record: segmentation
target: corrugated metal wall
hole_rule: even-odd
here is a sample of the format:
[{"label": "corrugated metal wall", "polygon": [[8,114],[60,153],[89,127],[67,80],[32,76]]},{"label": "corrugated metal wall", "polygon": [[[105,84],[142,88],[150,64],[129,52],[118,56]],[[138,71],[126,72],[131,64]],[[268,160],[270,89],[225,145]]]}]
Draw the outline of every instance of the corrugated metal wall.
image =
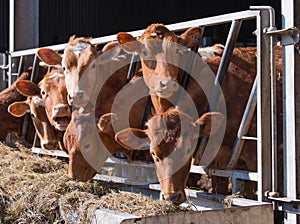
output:
[{"label": "corrugated metal wall", "polygon": [[9,4],[9,0],[0,0],[0,52],[4,52],[8,50],[9,40]]}]

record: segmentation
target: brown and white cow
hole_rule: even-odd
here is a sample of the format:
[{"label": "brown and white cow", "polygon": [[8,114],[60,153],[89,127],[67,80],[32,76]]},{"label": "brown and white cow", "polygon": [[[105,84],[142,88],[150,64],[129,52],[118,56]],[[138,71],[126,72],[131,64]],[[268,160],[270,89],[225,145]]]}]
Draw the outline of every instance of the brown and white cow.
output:
[{"label": "brown and white cow", "polygon": [[172,108],[161,114],[156,114],[146,122],[147,130],[135,129],[126,129],[117,133],[115,137],[117,141],[125,147],[132,150],[145,147],[145,141],[136,141],[134,137],[139,135],[140,139],[147,138],[147,142],[150,146],[150,152],[155,163],[157,176],[161,186],[161,199],[169,200],[177,204],[180,204],[186,200],[186,195],[184,189],[186,185],[191,164],[191,159],[199,136],[207,136],[215,134],[224,120],[224,116],[220,113],[214,112],[207,113],[203,115],[195,121],[188,115],[182,112],[177,108]]}]

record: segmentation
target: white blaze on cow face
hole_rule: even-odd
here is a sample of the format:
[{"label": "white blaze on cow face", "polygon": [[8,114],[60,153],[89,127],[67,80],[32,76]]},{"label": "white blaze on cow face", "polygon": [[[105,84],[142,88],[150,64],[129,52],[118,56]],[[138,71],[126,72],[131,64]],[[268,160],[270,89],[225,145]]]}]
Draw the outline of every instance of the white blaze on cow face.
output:
[{"label": "white blaze on cow face", "polygon": [[[66,80],[66,85],[68,92],[68,103],[75,106],[82,107],[86,106],[90,100],[90,91],[93,87],[95,83],[92,83],[90,77],[96,75],[94,74],[89,74],[93,72],[89,67],[92,62],[97,58],[98,54],[95,46],[90,43],[90,39],[84,38],[77,38],[73,35],[70,39],[68,44],[65,49],[64,54],[62,61],[62,67],[63,67]],[[91,76],[83,80],[89,80],[89,83],[82,81],[82,76],[87,76]]]}]

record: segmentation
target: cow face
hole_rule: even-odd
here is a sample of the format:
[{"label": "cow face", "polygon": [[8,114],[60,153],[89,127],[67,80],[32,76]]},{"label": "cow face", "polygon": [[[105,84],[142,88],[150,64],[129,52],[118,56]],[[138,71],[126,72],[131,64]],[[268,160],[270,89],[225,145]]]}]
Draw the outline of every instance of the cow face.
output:
[{"label": "cow face", "polygon": [[54,128],[50,123],[48,119],[46,114],[44,102],[43,103],[42,99],[37,96],[32,96],[34,97],[28,97],[26,101],[20,102],[15,102],[11,104],[8,108],[9,114],[10,112],[13,116],[20,117],[24,116],[26,113],[30,113],[37,134],[40,140],[41,146],[41,147],[45,149],[52,150],[56,148],[57,146],[57,140],[56,133]]},{"label": "cow face", "polygon": [[47,115],[51,124],[59,131],[65,131],[70,121],[71,117],[71,110],[68,104],[67,99],[67,92],[64,75],[58,70],[54,70],[43,78],[38,85],[43,100],[45,104]]},{"label": "cow face", "polygon": [[[148,130],[132,129],[126,129],[116,134],[116,138],[117,142],[128,149],[139,148],[145,147],[146,138],[148,139],[150,146],[150,152],[155,163],[157,176],[161,186],[161,199],[170,200],[177,204],[184,202],[187,199],[184,191],[190,169],[191,159],[195,149],[199,135],[202,136],[208,136],[214,134],[219,127],[223,123],[224,117],[222,114],[214,112],[204,114],[196,122],[192,122],[191,118],[177,109],[171,109],[162,114],[153,116],[147,123]],[[214,127],[211,129],[213,120]]]},{"label": "cow face", "polygon": [[179,85],[177,79],[180,71],[178,66],[180,63],[181,56],[183,52],[194,46],[199,45],[201,36],[201,29],[198,27],[190,28],[180,36],[179,36],[168,30],[163,24],[151,24],[137,40],[129,34],[120,32],[117,36],[118,41],[126,52],[138,53],[141,59],[143,76],[146,84],[150,90],[150,94],[163,98],[169,98],[179,89]]},{"label": "cow face", "polygon": [[68,152],[69,156],[69,160],[68,177],[75,180],[86,181],[92,178],[96,174],[96,170],[100,169],[110,154],[102,144],[99,138],[95,120],[94,111],[91,111],[87,113],[81,113],[75,109],[72,114],[72,119],[64,135],[64,144]]},{"label": "cow face", "polygon": [[[97,51],[95,46],[90,43],[91,39],[83,38],[77,38],[73,35],[69,40],[68,45],[66,46],[62,60],[62,65],[66,79],[66,85],[68,92],[68,101],[70,105],[80,106],[84,106],[90,101],[89,96],[91,96],[90,90],[92,92],[96,79],[96,74],[92,74],[95,70],[87,72],[86,71],[91,63],[95,60],[98,55]],[[82,82],[81,79],[84,74],[88,75],[90,77],[83,79],[89,82]]]},{"label": "cow face", "polygon": [[27,96],[36,96],[41,97],[44,103],[47,116],[50,123],[54,127],[59,131],[65,131],[70,121],[71,114],[71,110],[67,102],[67,91],[65,85],[65,79],[63,74],[59,70],[55,70],[45,75],[38,85],[30,81],[25,81],[27,80],[17,82],[16,85],[17,89],[23,94]]}]

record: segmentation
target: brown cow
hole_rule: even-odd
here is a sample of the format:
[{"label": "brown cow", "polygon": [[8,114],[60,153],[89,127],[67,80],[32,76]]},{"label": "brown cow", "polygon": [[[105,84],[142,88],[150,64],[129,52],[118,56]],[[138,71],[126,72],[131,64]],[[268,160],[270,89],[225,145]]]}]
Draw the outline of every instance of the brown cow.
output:
[{"label": "brown cow", "polygon": [[[151,98],[156,112],[164,112],[173,105],[177,105],[173,98],[177,93],[177,87],[174,83],[182,80],[182,72],[179,68],[183,67],[182,62],[187,63],[187,58],[182,56],[187,52],[181,51],[174,54],[175,49],[180,49],[176,44],[173,48],[171,42],[181,44],[180,37],[176,36],[161,24],[153,24],[146,29],[137,42],[135,38],[126,33],[118,33],[118,40],[122,47],[128,52],[134,52],[140,55],[142,62],[142,71],[145,82],[152,94]],[[221,168],[226,168],[230,157],[232,148],[237,131],[239,126],[256,73],[256,48],[240,48],[234,50],[231,63],[228,69],[227,75],[222,86],[223,95],[225,99],[227,114],[227,123],[225,133],[224,140],[211,166]],[[192,76],[185,91],[190,95],[199,114],[203,114],[206,110],[208,106],[207,99],[209,99],[214,80],[210,78],[210,73],[205,71],[197,55],[190,74],[200,73],[196,76]],[[256,142],[248,141],[244,146],[243,151],[236,166],[237,169],[256,171]],[[223,51],[218,45],[214,48],[216,56],[206,59],[206,62],[212,69],[215,73],[220,63],[220,57]],[[248,135],[251,136],[256,136],[256,124],[254,118],[251,124]],[[280,95],[281,85],[279,80],[277,100],[277,105],[281,105],[282,96]],[[278,134],[282,131],[282,122],[279,108],[278,113]],[[184,107],[179,108],[189,114],[191,105],[184,105],[183,101]],[[281,68],[280,53],[277,53],[277,68]],[[221,97],[215,110],[219,110],[223,102]],[[192,29],[193,32],[198,31],[194,34],[197,38],[200,34],[200,30]],[[282,144],[282,136],[279,134],[278,145]],[[247,196],[253,197],[253,188],[250,194],[248,190]],[[219,191],[220,187],[217,193],[229,193],[228,191]],[[167,59],[173,55],[173,61]],[[174,60],[178,68],[174,68]],[[150,40],[156,40],[151,42]]]},{"label": "brown cow", "polygon": [[[0,134],[0,141],[5,140],[6,137],[8,133],[15,132],[16,132],[20,137],[24,119],[20,117],[16,117],[10,114],[7,110],[9,105],[14,102],[19,101],[25,100],[27,98],[16,90],[16,82],[14,82],[11,86],[1,91],[0,96],[0,125],[1,129]],[[31,121],[29,119],[28,130],[25,137],[25,138],[28,142],[32,143],[34,138],[34,128]],[[17,80],[17,81],[22,80],[26,80],[30,79],[30,75],[32,71],[32,68],[30,68],[25,72],[23,72]],[[43,75],[45,74],[45,70],[42,68],[40,68],[39,71],[38,79],[40,80]]]},{"label": "brown cow", "polygon": [[30,113],[36,132],[40,140],[41,147],[45,149],[54,150],[57,146],[57,139],[55,130],[50,123],[48,119],[46,114],[44,102],[43,103],[42,99],[37,96],[32,96],[34,97],[27,97],[26,101],[21,101],[15,102],[9,105],[8,110],[9,113],[16,117],[21,117],[25,115],[26,113]]},{"label": "brown cow", "polygon": [[37,98],[41,96],[48,122],[50,122],[50,125],[56,129],[57,138],[59,146],[61,149],[65,150],[62,141],[63,134],[65,130],[66,130],[71,118],[71,111],[70,107],[67,103],[67,92],[65,84],[65,80],[64,76],[60,70],[54,70],[49,73],[45,75],[38,85],[30,81],[18,81],[17,86],[18,90],[23,94],[29,97],[29,101],[33,97]]},{"label": "brown cow", "polygon": [[117,38],[123,49],[130,53],[138,53],[141,59],[142,75],[143,73],[144,80],[150,91],[152,103],[155,110],[154,114],[163,112],[172,106],[171,102],[164,99],[168,99],[174,95],[179,89],[178,80],[179,78],[180,68],[185,65],[186,61],[181,61],[187,57],[179,57],[190,48],[199,45],[202,32],[199,27],[194,27],[187,30],[178,37],[174,32],[169,31],[163,24],[153,24],[148,26],[142,35],[138,38],[138,42],[132,35],[125,33],[118,33]]},{"label": "brown cow", "polygon": [[134,145],[135,149],[145,147],[144,142],[139,142],[134,139],[134,135],[143,138],[148,137],[148,143],[150,146],[150,152],[153,157],[156,168],[156,172],[161,186],[161,199],[169,200],[177,204],[180,204],[186,200],[185,188],[191,164],[191,159],[199,136],[207,136],[212,135],[217,132],[219,126],[223,123],[224,117],[222,114],[214,112],[207,113],[203,115],[194,122],[191,117],[176,108],[172,108],[161,114],[157,114],[150,118],[146,124],[147,128],[146,130],[136,129],[126,129],[116,134],[116,138],[119,143],[132,150],[131,146]]}]

